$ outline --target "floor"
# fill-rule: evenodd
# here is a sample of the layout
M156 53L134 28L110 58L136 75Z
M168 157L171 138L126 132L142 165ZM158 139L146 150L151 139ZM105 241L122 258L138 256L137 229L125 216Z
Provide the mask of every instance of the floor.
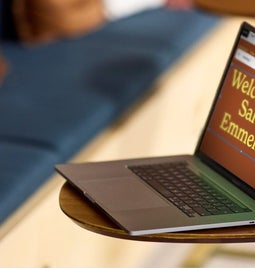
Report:
M113 159L186 153L192 153L208 112L227 58L242 18L229 18L207 36L181 59L175 66L153 85L154 93L132 110L128 116L104 132L74 158L72 162ZM56 174L42 192L47 189L43 199L6 235L0 240L0 267L9 268L117 268L182 268L185 260L197 246L191 244L172 244L128 241L106 237L89 232L77 226L61 212L58 203L58 193L64 180ZM214 268L231 266L233 268L250 268L255 266L255 259L243 258L235 255L216 254L206 262L204 262L203 268ZM244 249L255 253L255 243L250 244L224 245L224 248L237 249ZM208 248L204 245L195 252L201 257ZM44 195L40 192L34 198L38 195Z

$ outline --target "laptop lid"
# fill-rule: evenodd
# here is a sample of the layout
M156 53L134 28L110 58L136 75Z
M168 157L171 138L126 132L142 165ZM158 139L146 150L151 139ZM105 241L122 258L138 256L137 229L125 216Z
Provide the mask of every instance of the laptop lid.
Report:
M234 47L230 56L224 72L209 116L195 153L198 157L216 170L254 198L255 198L255 102L255 28L245 22L241 26L235 42Z

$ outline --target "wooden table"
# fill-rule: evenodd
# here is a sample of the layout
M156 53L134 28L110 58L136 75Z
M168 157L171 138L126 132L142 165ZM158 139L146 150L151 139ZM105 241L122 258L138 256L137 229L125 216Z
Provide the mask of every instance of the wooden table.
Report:
M199 231L185 232L156 234L152 235L132 236L118 227L99 210L88 201L76 190L69 184L65 182L60 192L59 198L60 206L63 212L77 224L82 227L93 232L104 235L124 239L141 241L160 242L183 243L232 243L251 242L255 242L255 226L214 229Z

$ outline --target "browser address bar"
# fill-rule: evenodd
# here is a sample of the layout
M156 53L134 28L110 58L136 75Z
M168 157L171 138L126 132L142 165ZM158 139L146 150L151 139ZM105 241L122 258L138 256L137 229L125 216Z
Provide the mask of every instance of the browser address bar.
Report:
M255 57L251 55L243 50L239 48L240 49L237 49L235 56L236 59L245 64L253 69L255 69Z

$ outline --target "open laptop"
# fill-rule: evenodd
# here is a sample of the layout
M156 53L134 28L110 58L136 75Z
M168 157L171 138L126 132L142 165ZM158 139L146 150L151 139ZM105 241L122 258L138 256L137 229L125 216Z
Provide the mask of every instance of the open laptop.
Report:
M115 222L122 228L132 235L137 235L205 229L255 224L255 83L255 28L244 22L241 26L221 81L207 121L196 149L194 155L187 155L99 162L75 164L71 163L57 165L56 170Z

